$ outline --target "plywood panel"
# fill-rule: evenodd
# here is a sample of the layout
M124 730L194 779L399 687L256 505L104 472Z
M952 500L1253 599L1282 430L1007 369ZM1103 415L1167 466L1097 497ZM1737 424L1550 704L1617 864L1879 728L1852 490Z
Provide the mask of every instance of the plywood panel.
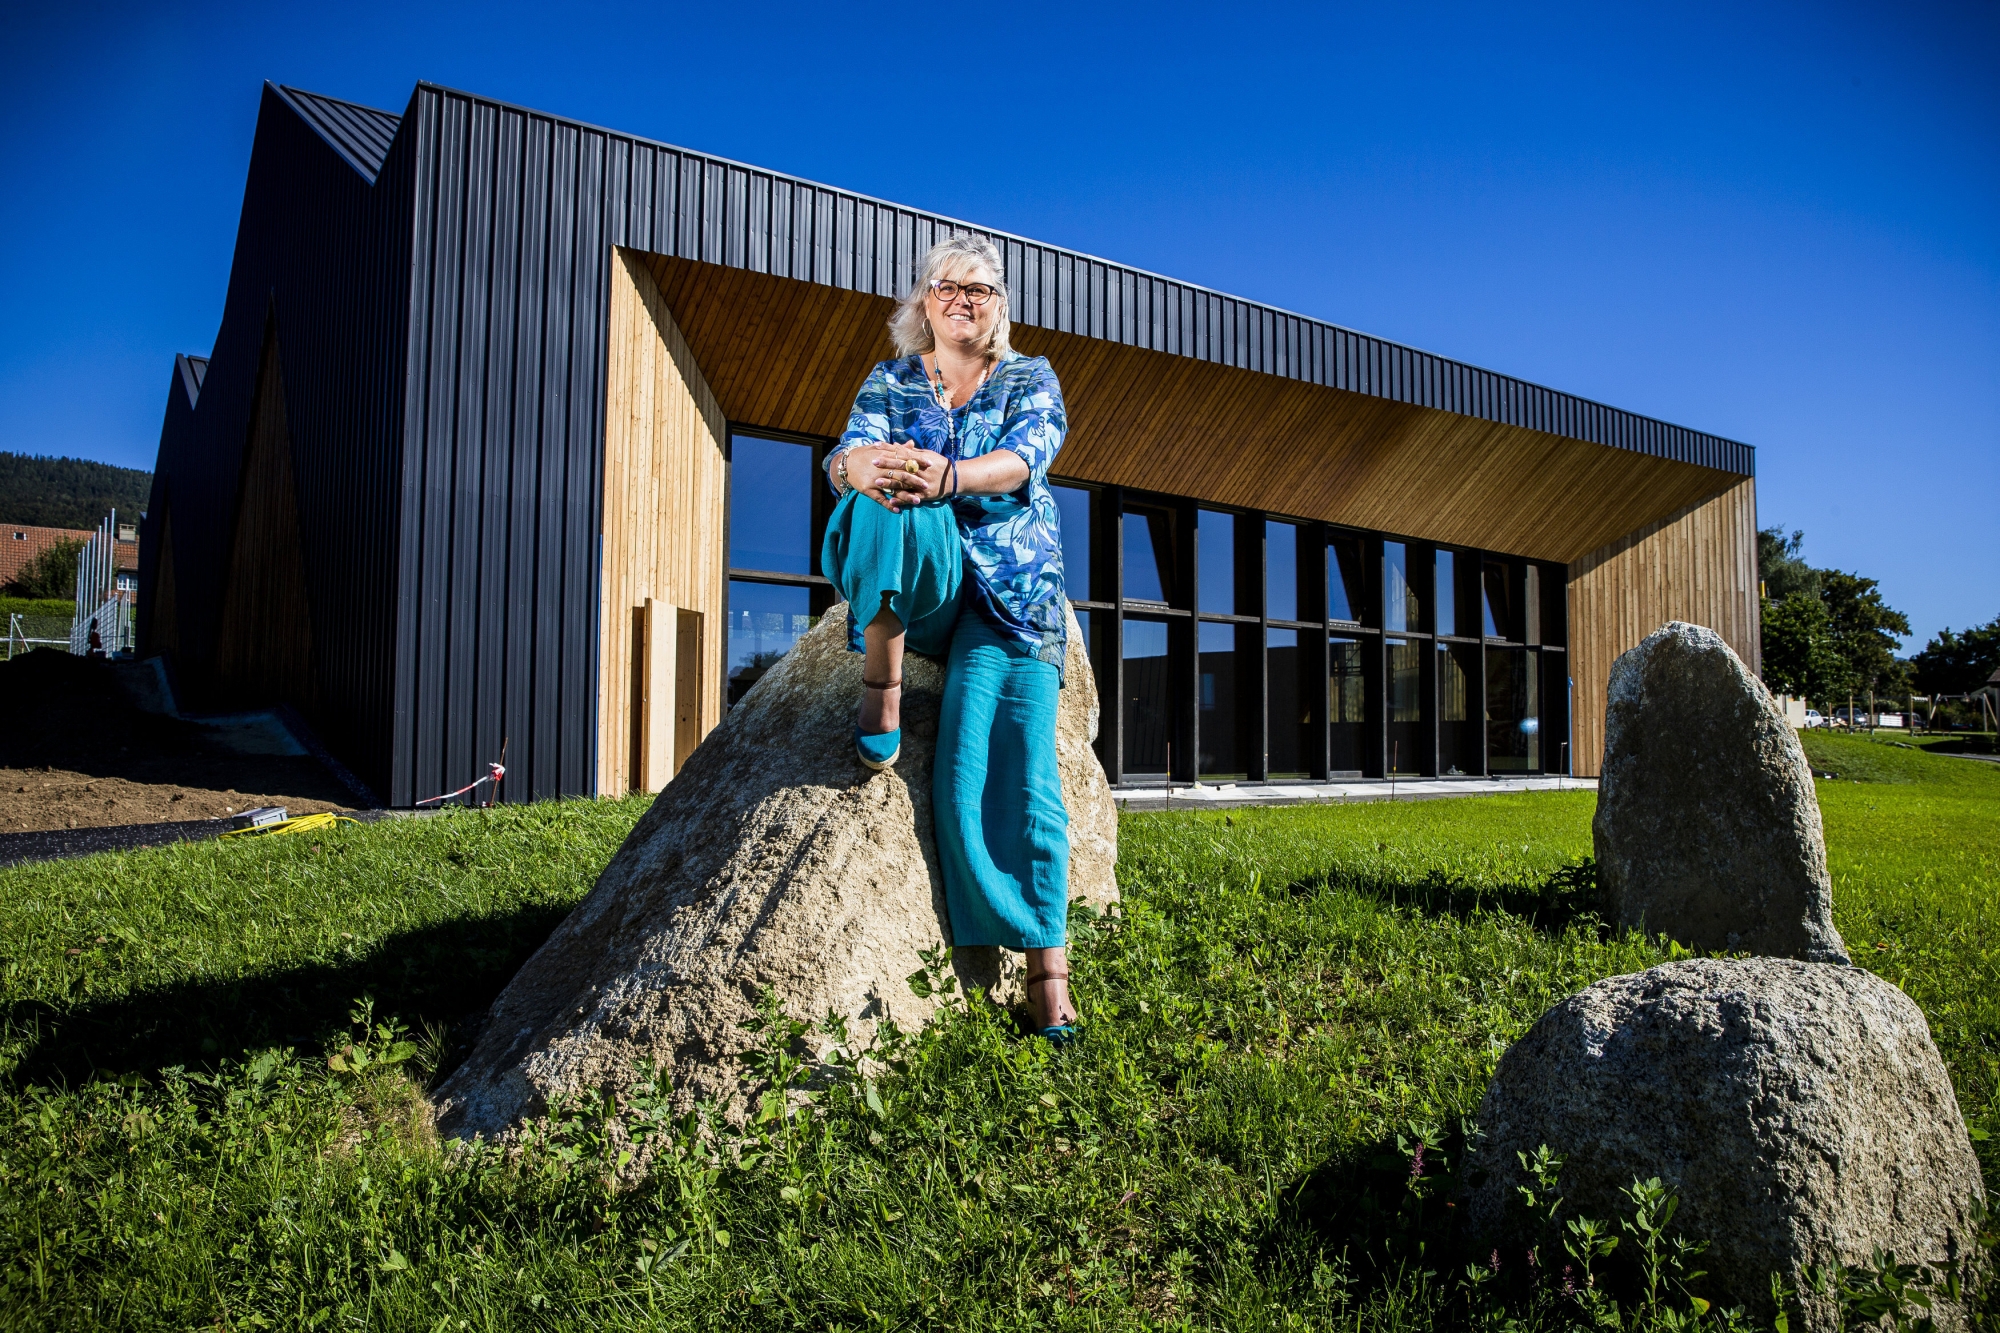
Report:
M282 369L274 330L267 331L248 443L244 453L212 675L205 691L213 704L291 703L309 718L317 715L317 695L313 674L313 637Z
M1754 672L1761 669L1754 480L1745 479L1722 495L1642 528L1570 564L1568 575L1569 637L1575 704L1576 772L1595 776L1601 765L1608 675L1614 659L1668 620L1680 619L1717 630Z
M1056 471L1075 480L1111 483L1565 563L1728 489L1742 478L1732 473L1125 345L1042 329L1016 328L1019 350L1050 357L1064 386L1071 430ZM835 436L844 426L853 395L873 363L893 353L886 330L891 300L656 255L647 263L729 420L743 425Z
M725 591L724 506L726 418L643 258L623 249L616 250L611 274L602 545L600 677L597 790L605 796L663 784L670 774L648 772L647 753L657 755L681 729L675 699L656 701L652 718L642 715L647 687L675 693L680 611L692 612L711 624L721 623ZM720 722L722 675L719 657L693 673L690 727L697 739ZM649 645L638 641L649 598L658 610Z

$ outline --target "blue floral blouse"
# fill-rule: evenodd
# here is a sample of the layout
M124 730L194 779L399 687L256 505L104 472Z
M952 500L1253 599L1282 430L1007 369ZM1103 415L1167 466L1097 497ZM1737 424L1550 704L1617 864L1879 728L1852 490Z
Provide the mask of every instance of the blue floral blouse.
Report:
M880 362L859 391L848 424L828 465L850 447L904 443L963 460L1004 448L1017 453L1029 466L1030 476L1019 490L1005 495L964 496L951 501L972 579L975 606L995 629L1031 656L1062 668L1066 646L1066 606L1058 512L1047 477L1066 435L1066 415L1058 380L1047 359L1011 353L1001 360L969 402L952 412L949 424L928 382L920 356Z

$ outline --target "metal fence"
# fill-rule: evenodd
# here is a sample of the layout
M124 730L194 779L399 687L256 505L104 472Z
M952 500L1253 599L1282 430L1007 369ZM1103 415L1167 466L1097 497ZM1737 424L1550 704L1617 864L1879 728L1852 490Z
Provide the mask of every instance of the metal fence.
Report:
M114 508L79 552L74 618L70 626L69 649L75 655L98 653L108 656L136 648L134 605L130 594L118 586L116 512Z
M6 658L11 661L15 655L37 648L61 648L67 650L71 643L73 617L25 615L11 612L9 616Z

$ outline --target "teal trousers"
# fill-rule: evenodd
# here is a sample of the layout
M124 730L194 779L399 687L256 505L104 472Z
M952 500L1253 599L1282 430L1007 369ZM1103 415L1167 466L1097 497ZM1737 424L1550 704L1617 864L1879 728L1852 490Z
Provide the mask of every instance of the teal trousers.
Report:
M841 591L850 606L850 648L864 651L862 630L885 605L904 626L908 650L946 659L946 673L933 775L934 819L954 946L994 945L1017 949L1060 947L1066 943L1069 841L1055 745L1060 672L996 630L976 608L954 517L947 505L925 506L894 513L852 491L840 501L830 521L822 551L822 570Z

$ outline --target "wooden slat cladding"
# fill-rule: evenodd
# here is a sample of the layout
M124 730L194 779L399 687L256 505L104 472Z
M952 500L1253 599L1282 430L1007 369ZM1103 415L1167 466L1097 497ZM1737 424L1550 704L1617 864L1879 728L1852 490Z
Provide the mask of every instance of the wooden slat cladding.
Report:
M288 702L312 719L319 710L313 667L312 615L304 561L283 376L274 329L266 337L230 549L212 679L194 693L206 705Z
M1735 474L1551 434L1078 335L1016 325L1014 344L1025 353L1049 356L1063 384L1072 429L1056 470L1066 478L1132 487L1564 563L1725 490L1741 478ZM854 392L874 362L893 353L885 327L890 299L654 255L647 262L730 421L762 428L831 436L843 429Z
M1608 672L1617 657L1667 621L1676 619L1704 625L1720 633L1753 672L1761 671L1754 479L1746 479L1718 497L1648 525L1571 563L1568 572L1569 634L1577 773L1595 776L1601 767Z
M767 429L823 436L837 436L845 427L854 395L875 363L894 355L886 324L895 303L889 298L651 254L646 262L728 420Z
M611 263L603 507L597 768L597 790L602 796L662 785L671 774L648 773L647 754L673 753L677 769L690 723L696 741L721 720L723 664L714 653L694 674L698 703L686 725L679 720L686 700L657 699L649 717L641 694L672 680L677 697L689 682L678 661L684 617L695 616L702 627L720 627L724 605L724 448L726 420L642 255L619 249ZM638 735L647 721L661 735Z

